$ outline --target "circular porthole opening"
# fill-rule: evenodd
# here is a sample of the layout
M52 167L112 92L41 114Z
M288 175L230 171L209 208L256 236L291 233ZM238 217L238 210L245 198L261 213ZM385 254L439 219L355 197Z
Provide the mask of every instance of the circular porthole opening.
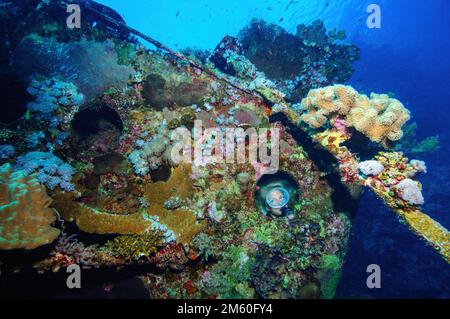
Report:
M297 183L292 176L285 172L277 172L279 173L263 175L257 182L255 196L256 204L262 213L266 216L275 218L276 217L284 217L292 213L293 206L299 197L299 188Z
M72 128L79 134L83 136L87 136L97 134L103 130L111 129L115 129L121 132L123 131L123 123L118 113L114 110L107 107L103 107L99 109L90 109L88 108L81 111L76 114L72 122Z

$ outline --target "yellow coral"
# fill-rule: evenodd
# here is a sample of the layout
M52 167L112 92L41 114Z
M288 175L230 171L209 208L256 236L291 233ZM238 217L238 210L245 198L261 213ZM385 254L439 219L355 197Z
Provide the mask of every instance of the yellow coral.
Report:
M139 260L141 257L146 256L148 257L158 251L158 246L162 246L162 237L160 233L153 232L140 235L126 235L120 236L111 241L108 241L104 247L111 252L115 257L133 260Z
M401 209L396 209L396 211L400 216L404 218L407 223L414 232L423 238L432 246L450 263L450 233L440 224L431 218L427 215L416 209L411 210Z
M318 89L314 89L309 92L307 97L302 100L302 108L309 111L301 116L301 120L309 124L311 127L316 128L323 126L326 122L328 115L337 114L346 115L349 111L349 110L355 106L355 100L359 93L349 86L339 85L331 86Z
M75 221L78 227L82 230L89 233L104 234L121 234L125 235L130 234L142 234L149 230L151 226L151 222L146 219L144 215L140 213L136 213L125 215L114 214L106 212L102 212L96 209L74 201L73 194L69 193L60 193L53 196L54 202L53 206L59 211L64 219L68 221Z
M320 127L325 125L327 121L327 118L322 111L318 110L320 111L314 112L310 112L301 116L301 120L302 120L310 125L311 127L316 128Z
M186 165L182 165L172 170L170 178L167 182L161 181L153 183L148 184L145 192L150 203L155 203L163 205L166 200L172 196L176 195L182 199L189 198L193 193L193 189L191 177L191 168Z
M410 118L410 114L400 101L390 98L386 95L372 93L370 97L369 103L365 102L360 104L358 102L355 107L351 109L346 119L350 125L354 126L358 130L375 142L382 142L386 140L395 141L399 140L403 135L402 129L403 124L407 122ZM363 100L367 99L367 97L363 96Z
M402 217L412 230L441 254L446 261L450 263L450 234L447 229L427 215L422 212L412 205L405 203L402 199L400 205L398 198L393 196L386 188L384 183L380 182L377 178L381 178L384 182L388 183L400 176L405 176L411 171L412 167L406 164L408 160L404 157L402 153L394 152L389 153L382 152L374 158L384 166L384 170L382 174L376 178L369 177L364 182L365 186L371 188L380 199L384 202L386 206L391 208L401 217ZM352 162L357 163L355 156L349 152L347 148L340 145L346 139L334 131L327 130L314 136L315 140L320 143L338 158L345 154L348 158L345 160L349 163Z
M353 127L368 137L371 141L376 142L397 141L403 136L402 127L405 122L409 120L410 114L401 102L384 94L378 94L372 93L369 97L359 93L350 86L336 85L309 91L307 97L302 100L302 108L307 111L300 118L315 129L324 126L330 117L338 115L345 117L348 125Z
M413 205L394 195L386 186L395 183L400 179L410 176L414 169L411 165L407 164L408 160L401 152L381 152L374 158L383 165L384 171L376 177L370 177L365 180L365 185L371 188L379 198L383 200L387 207L392 208L399 216L403 218L408 225L416 234L424 239L432 246L450 263L450 235L447 229L427 215L422 212Z
M172 171L171 176L167 182L160 181L146 185L145 192L145 196L150 204L148 210L149 215L157 215L161 223L166 225L176 234L178 242L188 244L194 236L202 230L207 224L203 221L198 223L195 216L192 212L181 209L169 210L164 207L164 202L174 195L178 196L182 201L193 196L193 187L191 177L191 170L189 166L179 166Z
M24 171L18 171L14 172L10 164L5 164L0 169L0 248L5 250L22 248L29 249L33 249L52 242L59 236L60 231L50 226L56 218L49 206L51 203L51 198L47 195L45 187L40 184L34 176L27 176Z
M372 178L369 178L366 185L372 189L378 197L382 199L386 205L394 210L399 216L403 218L408 225L417 235L421 237L430 245L440 253L446 261L450 263L450 234L447 229L412 205L408 205L405 207L399 207L396 199L392 196Z
M347 147L343 147L340 145L348 139L348 137L344 135L340 132L336 130L325 130L324 132L316 134L312 137L324 147L330 151L333 155L338 156L348 151Z

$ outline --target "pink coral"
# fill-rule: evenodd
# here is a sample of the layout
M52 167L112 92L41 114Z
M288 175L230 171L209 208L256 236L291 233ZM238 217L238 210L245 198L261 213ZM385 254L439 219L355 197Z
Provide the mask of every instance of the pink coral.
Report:
M350 137L350 135L347 129L348 125L348 123L343 119L338 117L331 120L331 125L335 128L343 135L347 137Z

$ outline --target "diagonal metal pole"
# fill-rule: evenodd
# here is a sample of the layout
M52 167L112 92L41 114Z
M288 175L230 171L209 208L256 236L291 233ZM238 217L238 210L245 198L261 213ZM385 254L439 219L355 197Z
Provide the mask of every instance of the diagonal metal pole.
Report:
M181 60L187 62L191 66L198 69L216 79L224 82L236 89L243 92L254 96L258 98L258 99L267 100L267 99L257 92L249 90L231 81L224 76L198 64L184 55L171 49L165 45L151 37L135 29L120 21L114 19L97 10L92 4L97 2L90 0L84 0L87 9L99 16L100 16L106 21L117 27L119 29L125 30L134 35L150 43L159 49L167 52L171 55ZM72 4L64 0L58 1L67 5Z

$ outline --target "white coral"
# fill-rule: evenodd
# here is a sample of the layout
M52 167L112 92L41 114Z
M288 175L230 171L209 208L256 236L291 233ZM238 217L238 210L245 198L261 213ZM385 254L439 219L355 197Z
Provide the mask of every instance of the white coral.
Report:
M409 164L414 168L417 173L427 173L427 169L426 164L424 161L414 159L412 160L411 160Z
M164 155L168 147L170 142L167 136L167 130L163 130L153 137L146 141L138 140L136 144L137 148L128 156L129 161L132 163L135 173L144 176L151 170L155 170L162 165L165 160L167 160L167 156Z
M382 164L375 160L369 160L360 163L359 166L360 171L365 175L370 176L376 176L382 173L384 169L384 167Z
M399 183L395 186L394 186L397 191L402 199L413 205L420 205L424 204L424 199L420 189L419 186L418 182L415 181L410 179L404 179Z

